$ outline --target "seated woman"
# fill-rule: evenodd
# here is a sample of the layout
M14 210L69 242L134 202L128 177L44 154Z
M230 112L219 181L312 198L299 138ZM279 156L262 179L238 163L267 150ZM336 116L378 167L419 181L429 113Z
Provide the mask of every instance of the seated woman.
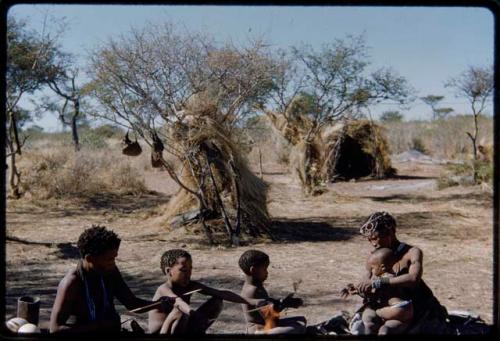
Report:
M409 333L436 334L450 333L447 323L447 311L439 302L422 278L423 266L423 252L417 247L400 242L396 236L396 222L393 216L386 212L377 212L372 214L360 228L360 233L365 236L374 248L391 248L396 258L393 268L395 276L378 279L372 279L372 268L367 265L364 277L355 287L358 292L367 295L374 288L405 288L413 305L413 318L409 326L404 332ZM390 328L382 327L383 322L373 308L365 307L362 314L365 332L369 334L383 334L391 332Z
M379 334L401 334L408 328L413 318L413 302L408 298L408 294L404 288L394 287L384 287L372 290L369 294L365 295L358 292L353 284L348 284L346 288L342 290L342 296L346 297L351 294L358 294L364 298L364 304L369 308L375 310L376 315L381 319L383 324L379 329ZM367 261L367 265L372 269L372 275L371 279L376 283L386 278L395 277L392 268L395 261L395 257L391 249L387 248L378 248L372 252ZM371 323L368 319L365 323Z

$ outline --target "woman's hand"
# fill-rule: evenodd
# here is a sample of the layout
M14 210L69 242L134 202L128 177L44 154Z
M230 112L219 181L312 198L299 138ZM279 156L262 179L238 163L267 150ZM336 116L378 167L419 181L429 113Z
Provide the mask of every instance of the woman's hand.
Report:
M362 295L367 295L371 293L372 291L372 281L370 280L366 280L362 281L356 285L356 290Z

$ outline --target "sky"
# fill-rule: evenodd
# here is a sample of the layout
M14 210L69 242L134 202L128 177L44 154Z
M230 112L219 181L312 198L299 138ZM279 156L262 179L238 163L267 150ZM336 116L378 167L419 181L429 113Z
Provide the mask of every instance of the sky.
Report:
M457 76L469 66L486 66L494 64L494 16L488 9L477 7L451 7L307 6L185 6L163 5L159 6L145 5L17 5L10 8L7 14L26 19L32 29L41 30L43 19L47 14L58 19L64 17L68 24L61 39L63 49L76 55L80 64L84 65L88 53L108 39L129 32L131 27L143 27L149 23L160 23L166 20L190 30L207 32L221 42L229 39L239 44L254 38L263 38L273 46L285 48L302 43L310 43L315 49L338 38L343 39L348 35L364 35L371 63L375 67L391 67L407 79L415 91L414 96L421 97L431 94L446 96L439 106L453 108L456 113L470 113L469 106L464 98L456 98L452 90L444 87L444 83L451 77ZM372 109L372 115L376 118L383 112L389 110L399 110L406 120L415 119L430 119L432 110L418 99L408 108L402 109L392 104L382 104ZM50 131L60 130L60 125L54 115L46 115L35 123ZM493 109L491 101L486 113L492 114Z

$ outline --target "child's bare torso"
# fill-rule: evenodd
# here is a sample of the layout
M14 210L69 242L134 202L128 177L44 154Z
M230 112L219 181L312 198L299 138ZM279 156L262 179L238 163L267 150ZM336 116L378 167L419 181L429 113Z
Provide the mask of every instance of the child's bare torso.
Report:
M240 295L245 298L258 299L268 299L269 297L268 293L263 286L256 286L249 283L244 283L243 287ZM259 311L255 311L247 312L257 307L253 305L243 304L242 305L243 310L247 324L248 325L252 325L256 324L260 325L264 325L264 320Z

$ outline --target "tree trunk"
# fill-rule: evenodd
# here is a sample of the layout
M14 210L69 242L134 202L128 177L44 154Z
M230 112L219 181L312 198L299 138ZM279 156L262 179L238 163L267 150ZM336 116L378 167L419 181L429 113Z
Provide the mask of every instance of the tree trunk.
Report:
M236 247L240 245L240 240L239 242L241 231L241 196L239 184L239 178L236 172L233 161L230 161L229 164L231 170L232 180L232 184L235 196L236 206L236 224L235 229L232 240L232 245Z
M259 147L258 151L259 149L259 157L260 173L260 178L263 179L263 174L262 159L261 149Z
M75 100L74 103L74 113L72 117L71 127L72 131L72 137L75 149L75 151L79 151L80 150L79 139L77 128L77 119L79 115L79 100Z
M477 151L477 147L478 129L478 114L476 113L474 113L474 137L472 140L473 146L473 150L474 160L477 160L478 156Z
M472 164L473 174L474 183L478 183L477 161L478 159L477 147L478 129L478 114L473 106L474 129L474 135L473 135L469 133L468 134L471 139L471 140L473 147L473 160Z
M9 114L9 138L8 140L10 152L11 165L10 170L10 177L9 181L10 185L10 193L13 198L18 199L21 195L19 185L20 187L20 174L17 169L16 160L16 154L21 155L21 146L19 140L17 126L17 122L13 113L12 110Z
M12 152L10 156L11 160L10 175L10 194L13 198L18 199L21 197L20 188L19 190L20 178L20 174L17 170L16 161L16 153Z

